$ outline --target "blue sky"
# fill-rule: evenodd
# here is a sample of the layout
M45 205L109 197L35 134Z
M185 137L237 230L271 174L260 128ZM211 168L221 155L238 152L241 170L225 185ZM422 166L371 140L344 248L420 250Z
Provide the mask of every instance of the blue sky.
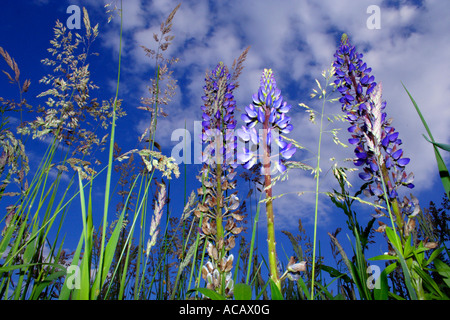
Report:
M421 137L425 131L401 83L406 85L421 108L436 140L443 143L450 143L448 98L450 94L450 78L446 75L450 68L450 19L450 3L435 0L421 1L359 1L343 0L305 1L234 0L230 1L183 1L174 19L172 34L176 36L165 55L181 59L174 67L174 76L179 82L177 93L166 110L169 116L158 121L157 139L168 156L177 142L170 139L173 130L185 127L193 133L193 123L201 119L201 101L204 73L222 61L229 66L247 46L251 46L235 95L238 107L242 108L251 102L251 96L257 89L263 68L272 68L283 96L294 107L290 113L295 130L289 135L312 152L298 151L294 159L311 163L317 148L318 127L309 123L307 114L297 105L302 102L318 110L318 100L310 100L309 95L322 71L330 66L341 35L344 31L372 69L377 82L383 83L383 97L387 102L387 112L404 143L403 148L405 156L412 158L407 170L415 173L415 195L425 207L431 199L439 204L443 193L436 166L432 146ZM92 24L99 23L100 36L94 43L94 50L101 55L90 59L93 80L101 87L98 94L101 99L108 99L114 95L117 66L119 35L119 19L115 18L108 25L104 5L108 0L62 1L51 0L19 1L6 0L2 2L0 44L18 63L23 79L31 78L32 84L27 97L29 104L44 104L43 100L35 99L36 95L47 88L37 83L39 79L51 70L40 64L40 60L48 56L46 50L53 35L52 29L57 18L64 23L70 15L65 12L68 6L74 4L88 8ZM140 98L147 95L148 80L153 74L153 61L146 57L140 45L155 46L151 35L159 30L159 25L179 2L170 0L124 0L124 28L122 74L120 92L128 116L118 122L118 141L124 151L134 148L138 138L148 124L149 117L137 108ZM288 194L275 202L277 228L296 232L297 222L300 217L312 238L315 181L309 172L291 172L288 180L276 186L275 194ZM332 164L330 158L342 159L353 156L351 148L344 149L335 145L331 138L323 140L321 191L330 190L337 185L328 171ZM347 232L342 213L334 211L331 202L324 197L320 201L318 230L323 241L322 247L329 247L326 232L333 232L338 226ZM366 22L370 15L366 10L372 4L380 7L381 29L369 29ZM194 178L199 166L188 165L188 193L199 186ZM1 77L0 96L15 97L5 77ZM38 162L40 143L29 147L34 162ZM328 113L340 113L339 103L327 106ZM173 190L182 190L183 180L173 181ZM362 209L361 220L367 221L370 214ZM356 174L350 179L355 186L361 184ZM347 140L345 126L340 135L342 142ZM174 201L172 208L175 212L182 207ZM296 192L306 192L300 198ZM6 64L1 64L1 69L7 69ZM276 236L281 240L281 233Z

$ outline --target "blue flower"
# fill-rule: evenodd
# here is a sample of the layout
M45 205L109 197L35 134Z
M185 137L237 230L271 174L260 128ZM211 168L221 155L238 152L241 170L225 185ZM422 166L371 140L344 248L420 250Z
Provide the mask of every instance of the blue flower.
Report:
M202 114L202 142L211 142L205 149L202 156L202 160L207 163L211 164L219 160L230 164L234 163L234 150L236 150L237 144L235 137L229 132L233 132L236 127L237 122L234 116L234 111L236 107L236 102L234 99L233 91L237 86L231 82L231 76L224 64L220 62L215 69L206 75L204 88L205 95L201 97L205 104L201 106ZM216 151L217 145L221 148ZM217 139L222 139L222 141L217 141Z
M281 96L281 91L277 87L276 82L271 69L264 69L261 79L258 91L252 95L252 103L244 108L244 113L240 116L246 125L236 132L242 140L246 142L250 141L259 148L259 143L265 141L264 149L269 156L274 141L280 149L279 154L271 157L277 171L283 172L287 169L283 163L286 159L290 159L297 150L291 143L286 143L280 134L287 134L291 132L293 128L292 124L290 123L291 119L287 114L291 107ZM244 148L237 156L239 161L244 164L244 168L250 168L257 163L257 155L255 150L249 150ZM255 127L260 124L262 128L263 136L259 137ZM279 159L279 155L284 159Z
M354 46L350 44L348 37L344 33L339 47L334 55L335 59L333 65L335 69L335 83L337 90L341 95L340 102L350 125L348 132L352 135L348 142L354 146L355 157L354 164L364 169L359 175L362 180L377 185L373 189L370 185L366 191L369 195L384 196L380 186L381 174L385 178L390 199L396 199L398 195L397 190L399 186L414 187L412 183L414 176L405 172L405 168L411 160L403 156L402 141L385 113L386 102L381 100L382 85L377 83L374 76L370 74L372 70L362 59L364 55L357 52ZM380 166L386 168L387 173L380 170Z

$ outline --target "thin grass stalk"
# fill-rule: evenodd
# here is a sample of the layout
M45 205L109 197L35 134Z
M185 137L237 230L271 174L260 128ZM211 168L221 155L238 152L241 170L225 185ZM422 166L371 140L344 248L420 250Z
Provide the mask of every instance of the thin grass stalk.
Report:
M249 258L247 269L246 284L248 285L249 283L251 271L252 262L254 247L256 242L256 238L257 226L259 221L260 207L260 201L258 201L257 206L256 213L254 218L253 225L252 236L250 245ZM260 199L258 200L261 200L263 193L260 194Z
M124 277L126 277L129 259L130 246L132 245L131 237L134 232L134 228L139 214L139 211L134 217L130 230L118 260L111 279L114 279L119 267L121 261L124 255L125 250L127 250L126 261L125 265L121 279L121 287L119 297L120 300L123 300L120 298L123 293L122 283L124 282ZM133 190L140 175L140 173L133 182L124 205L122 211L121 215L125 215L125 211L127 210L127 206L129 201L131 197L132 190ZM112 283L111 281L105 294L105 300L109 293Z
M30 250L30 244L36 240L37 241L36 246L42 249L44 245L43 241L46 237L49 231L51 226L59 211L54 214L49 220L46 212L46 217L40 227L38 225L38 220L37 215L39 208L32 219L34 231L31 233L31 237L19 248L19 244L22 239L24 229L27 223L30 212L30 209L26 215L19 232L18 238L16 238L15 243L16 244L10 252L13 254L8 256L10 257L5 261L4 266L8 265L11 260L23 250ZM42 233L47 226L47 230L43 235ZM53 188L53 186L47 193L47 195ZM27 288L29 284L29 280L27 280ZM42 201L39 206L40 208L43 201ZM56 181L51 185L54 185ZM67 189L64 195L67 193ZM54 201L52 199L51 203ZM45 195L44 201L46 197ZM26 292L26 290L23 291Z
M48 234L57 215L56 211L51 218L49 217L51 209L53 205L58 187L59 183L58 177L53 184L49 191L53 189L53 193L48 205L48 207L41 226L39 227L37 218L34 224L34 226L39 229L36 230L36 235L31 238L28 242L35 242L34 246L35 248L34 254L30 261L34 261L39 262L37 258L43 255L43 251ZM25 295L28 290L30 285L33 278L35 278L31 291L32 291L31 296L33 296L33 292L37 286L41 287L40 280L44 275L45 271L42 267L37 277L32 277L31 273L35 272L33 267L28 270L27 282L23 291L22 299L26 299ZM54 245L50 247L50 252L47 258L51 258L53 255L54 246L56 246L57 237L56 237ZM30 245L25 244L27 251ZM64 198L67 192L67 189L63 196Z
M134 287L134 300L138 300L139 294L138 290L139 286L139 281L140 269L142 253L143 241L143 226L142 228L143 223L144 215L141 215L140 228L139 238L138 243L138 252L136 266L136 273ZM144 184L144 179L141 180L141 185L139 189L138 198L139 200L142 187L143 182ZM139 208L137 212L141 212Z
M81 210L83 229L82 233L84 241L84 252L82 261L81 274L81 287L79 293L79 299L83 300L87 300L91 297L90 282L90 272L87 270L90 270L90 263L92 252L92 239L88 224L86 209L86 204L84 192L84 188L80 172L78 172L78 178L80 194L80 200Z
M118 300L123 300L124 296L124 291L128 283L127 278L127 274L128 270L131 246L132 246L132 242L130 240L127 245L127 252L125 256L125 262L124 269L122 275L120 279L120 284L119 291Z
M99 265L100 279L102 279L103 265L104 255L105 251L106 233L107 220L108 216L110 190L112 169L112 165L114 153L115 132L116 112L119 90L121 67L122 40L123 18L123 9L122 0L120 2L120 26L119 47L118 68L116 88L112 117L111 133L110 142L108 164L106 181L105 190L104 205L103 222L103 227ZM94 294L93 298L97 298L100 288L94 288L99 291Z
M181 276L181 272L188 266L191 261L191 259L195 259L197 253L198 245L195 241L188 250L187 247L193 233L197 231L197 226L194 219L192 219L188 232L184 241L183 252L186 252L186 256L184 256L184 260L181 262L178 274L177 273L176 284L178 281ZM192 261L191 266L191 270L189 280L189 286L191 280L193 276L195 264L193 263L196 261ZM186 286L188 284L184 281L185 292L188 290ZM173 300L175 297L176 292L174 291L171 298ZM183 219L183 225L182 230L185 230L185 222ZM178 299L182 299L180 295ZM174 285L175 289L178 286ZM174 239L172 237L171 241ZM200 224L201 226L201 221ZM198 231L197 234L198 236ZM184 232L183 235L184 237Z
M204 204L206 197L206 188L204 184L204 182L207 178L208 172L209 172L209 168L207 168L205 172L202 175L202 187L203 193L202 204ZM200 232L198 232L197 235L195 243L195 248L194 257L198 256L197 255L198 248L200 243ZM188 287L188 292L191 288L191 283L193 278L194 268L194 263L191 272ZM198 227L201 229L202 224L203 220L204 212L201 212L201 215L199 221ZM198 277L196 282L198 287L200 283L201 274L201 270L199 270ZM203 266L203 257L205 253L206 249L206 246L204 246L203 254L201 264L199 265Z
M158 106L159 81L160 79L160 67L157 60L156 62L155 75L156 81L156 97L155 101L154 114L151 125L152 130L150 130L151 134L149 137L148 145L148 149L153 151L155 146L155 142L154 140L156 133ZM143 227L144 218L145 214L143 214L141 220L141 232L138 251L139 253L138 257L137 270L137 276L140 271L140 260L141 256L140 252L142 252L141 247L144 245L142 241L144 240L142 236L144 228ZM147 264L148 258L144 266L144 271L141 278L140 284L138 284L138 277L136 278L135 285L135 289L136 287L140 288L142 285L145 273L145 269ZM153 177L153 172L151 176L148 180L148 176L146 176L146 184L149 187ZM138 299L139 294L138 291L135 291L135 300ZM144 211L146 211L147 206L144 206ZM152 159L150 159L149 162L152 163ZM159 46L158 51L159 53ZM149 157L153 158L152 156Z
M325 107L326 97L325 99L326 92L324 88L322 91L322 106L320 118L320 128L318 146L317 157L317 161L315 171L316 186L315 193L315 205L314 220L313 243L312 271L311 286L310 299L313 300L314 298L315 274L316 260L317 227L318 213L319 199L318 201L319 194L320 172L321 147L322 142L323 126L323 122ZM326 89L328 86L328 78L327 78L325 87ZM320 84L319 87L320 90Z
M166 257L167 252L168 250L168 246L166 246L163 256L160 259L157 269L154 274L153 278L149 286L148 291L148 295L150 298L151 290L156 274L156 272L160 270L160 267L163 261ZM147 246L146 251L146 258L144 264L142 277L141 278L140 286L141 288L144 282L145 272L147 268L147 266L149 258L150 251L152 247ZM164 243L167 234L168 226L166 224L166 228L164 233L163 242ZM153 178L153 176L154 170L149 180L148 181L148 189L150 186L150 184ZM147 209L146 202L144 201L145 204L144 207L145 212ZM146 200L149 194L145 194L144 196Z
M167 253L176 236L176 232L177 232L180 226L180 224L179 224L174 233L170 239L165 246L165 248L164 252L160 258L159 257L158 264L156 269L157 271L161 270L160 268L163 263L163 262L167 257ZM150 299L151 289L156 276L156 272L155 272L149 286L148 291L147 298ZM166 226L165 233L164 232L163 242L166 241L168 233L168 226ZM176 292L174 291L173 291L171 296L171 300L173 300ZM178 272L176 281L177 283L178 277L181 275ZM186 244L188 240L190 236L189 235L186 239ZM175 284L174 289L176 286Z
M145 236L144 238L144 233L146 229L146 224L145 226L146 218L147 208L148 191L150 187L153 177L155 170L151 174L150 179L147 174L143 179L144 183L144 193L137 212L141 212L142 211L140 227L140 233L138 249L138 257L136 275L135 286L134 299L139 301L140 293L141 289L144 282L145 275L145 271L147 266L148 260L148 255L151 253L146 251L147 257L144 263L142 270L142 275L140 275L141 258L143 250L144 242ZM141 280L139 282L139 275Z
M151 136L149 136L148 149L153 151L155 146L154 140L156 132L158 105L159 79L160 81L159 75L160 75L158 62L156 60L156 72L155 70L156 76L156 98L155 103L154 114L151 125L152 129L151 131ZM140 266L140 259L142 250L141 249L144 244L144 239L142 235L145 229L145 226L143 226L145 213L147 209L146 204L143 209L145 211L142 216L141 221L141 231L139 244L139 248L138 271ZM137 292L135 292L135 301L139 296L139 291L143 283L145 273L145 269L147 265L148 257L144 264L143 272L140 283L139 282L138 288L139 288ZM146 177L146 190L149 188L152 180L154 171L150 178ZM148 160L151 164L152 159ZM136 278L136 280L136 286L138 283ZM146 197L145 195L145 200L147 200ZM139 272L136 273L138 276ZM159 47L158 50L159 53Z
M184 159L184 197L183 206L185 209L187 202L187 169L186 163L187 161L186 156L186 152L183 153ZM174 289L171 296L171 300L174 300L176 292L177 292L177 287L179 280L180 279L182 270L181 269L181 264L180 267L177 273L176 280L175 279ZM184 260L184 256L183 253L186 252L188 241L190 237L191 229L192 228L190 228L187 236L185 240L185 234L186 233L182 232L182 241L184 244L182 253L182 257ZM187 146L186 135L184 137L184 145L186 151ZM185 230L185 220L182 221L183 225L182 230ZM186 119L185 122L185 128L184 126L185 131L184 131L186 134Z

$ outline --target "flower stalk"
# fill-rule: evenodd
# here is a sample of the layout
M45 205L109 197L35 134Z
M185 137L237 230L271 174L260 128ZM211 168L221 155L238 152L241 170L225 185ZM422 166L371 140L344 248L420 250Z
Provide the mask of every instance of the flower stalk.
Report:
M262 162L261 170L264 177L264 188L266 196L267 235L269 266L271 279L281 293L281 284L276 251L275 230L275 221L273 205L272 182L271 174L277 172L282 173L286 171L285 160L291 158L296 151L294 145L285 141L279 133L287 134L294 128L290 122L291 118L286 114L291 108L281 95L281 91L277 87L276 82L271 69L264 69L260 83L260 87L257 93L253 95L251 104L246 107L241 117L245 124L242 128L237 131L240 138L245 142L253 143L262 154L260 155ZM243 147L242 153L238 153L238 159L243 164L244 168L249 169L256 163L258 158L257 151ZM258 123L262 126L262 137L260 137L255 128ZM277 146L281 152L277 153L272 150L272 146Z
M398 231L401 239L404 239L404 217L413 218L419 213L420 209L417 199L411 194L411 199L404 197L403 201L399 201L397 189L401 186L405 186L410 189L414 188L413 182L414 178L413 173L406 174L405 168L411 159L403 157L402 142L399 138L399 134L392 125L392 119L388 119L385 111L386 102L382 100L382 84L375 82L374 76L370 74L372 70L362 59L363 55L357 52L354 46L350 44L348 37L344 34L341 39L341 43L334 56L336 60L334 62L336 80L334 82L341 95L340 102L350 124L348 130L352 137L348 141L354 147L355 156L354 165L363 169L358 176L368 184L364 192L367 197L375 196L379 199L375 200L376 204L385 201L393 229ZM377 210L378 216L385 216L382 212Z
M202 98L204 104L201 108L203 112L202 131L202 141L207 144L202 156L203 164L201 179L203 187L198 190L198 194L204 197L204 201L197 212L198 218L201 212L204 216L201 227L203 234L207 240L207 250L210 260L202 267L202 276L207 284L207 288L214 290L222 296L232 296L234 283L231 274L234 257L229 252L235 245L235 237L242 231L242 227L237 227L237 222L242 221L244 216L240 215L239 200L235 191L229 196L228 191L235 190L236 184L234 178L236 174L235 167L238 165L234 162L236 145L236 140L232 132L236 125L234 114L236 104L234 100L233 91L237 86L236 81L237 77L235 68L233 75L223 63L219 63L215 69L206 74L204 90L205 94ZM241 55L240 62L246 57Z

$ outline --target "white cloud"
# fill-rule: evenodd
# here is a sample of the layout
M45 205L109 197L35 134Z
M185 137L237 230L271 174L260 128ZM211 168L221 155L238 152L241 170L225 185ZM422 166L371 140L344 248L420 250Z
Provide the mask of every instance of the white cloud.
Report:
M447 31L450 27L448 16L450 5L441 1L427 0L420 8L405 0L392 7L381 1L328 0L319 2L305 1L254 1L204 2L187 1L183 2L173 21L173 33L176 37L166 53L181 58L175 72L184 79L177 101L169 106L171 117L161 120L161 133L167 138L172 127L183 128L185 118L190 121L199 120L202 89L205 69L213 69L220 60L230 65L249 44L251 48L240 81L240 87L235 94L239 108L248 104L259 83L259 79L263 68L273 68L279 86L295 109L299 102L311 102L307 96L315 84L311 79L320 77L320 72L331 64L340 33L346 32L359 52L364 53L364 60L372 69L377 81L383 83L383 96L387 101L387 112L404 142L403 149L412 160L407 170L414 171L416 178L416 193L432 190L437 179L437 171L431 146L421 137L425 131L402 86L402 80L418 102L433 132L435 139L448 144L450 140L448 129L450 114L446 99L450 94L450 79L446 73L450 68L450 43ZM152 37L153 32L158 31L159 25L179 2L175 1L154 1L150 3L136 0L126 4L125 13L126 27L125 50L130 61L123 67L134 74L136 79L142 79L143 73L151 69L151 64L138 45ZM316 149L317 129L305 129L307 116L297 111L294 116L296 128L292 135L312 149ZM366 10L372 3L381 7L381 30L367 29L366 22L370 15ZM280 186L281 190L300 190L314 179L301 175ZM324 159L341 151L330 140L324 143ZM117 44L117 33L106 35L105 42L114 48ZM350 149L342 153L342 158L352 154ZM279 206L292 206L292 202L286 201ZM338 113L341 107L337 104L333 106ZM346 130L340 136L346 141ZM144 88L138 87L136 91L140 94ZM143 119L138 126L142 127Z

